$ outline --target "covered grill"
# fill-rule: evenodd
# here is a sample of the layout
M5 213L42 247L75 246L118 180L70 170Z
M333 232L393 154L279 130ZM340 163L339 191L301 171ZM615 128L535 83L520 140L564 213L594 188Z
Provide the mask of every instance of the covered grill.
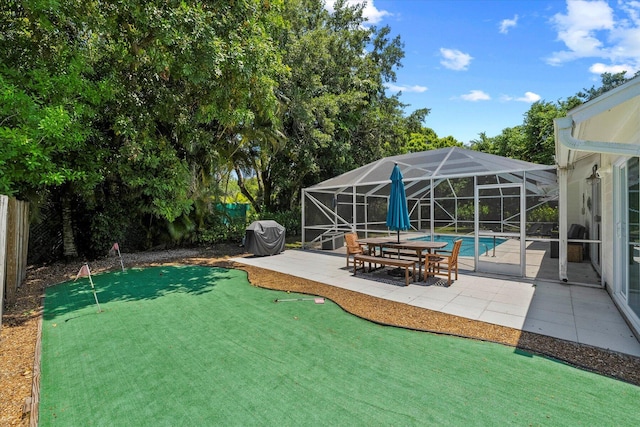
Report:
M284 251L285 245L285 228L274 220L264 220L262 221L255 221L248 226L245 231L245 248L247 252L260 256L278 254Z

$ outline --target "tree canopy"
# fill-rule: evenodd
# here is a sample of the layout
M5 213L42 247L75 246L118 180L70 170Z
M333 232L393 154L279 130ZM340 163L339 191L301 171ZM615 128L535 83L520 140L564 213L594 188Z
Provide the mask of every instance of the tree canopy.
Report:
M297 217L300 189L385 156L463 144L451 136L441 137L424 125L431 110L424 108L408 113L398 94L388 95L387 84L394 82L405 51L400 37L392 37L390 28L367 25L362 6L339 0L330 13L321 0L206 0L192 3L176 0L79 1L9 0L0 3L0 192L32 202L33 222L52 241L64 234L64 254L93 256L103 253L116 239L132 248L220 239L231 225L216 206L238 198L238 191L260 216L289 214L284 219ZM627 80L623 74L603 76L603 87L587 89L564 101L534 103L522 123L491 139L482 133L472 148L541 163L553 161L553 117Z
M48 209L61 217L57 225L75 234L64 242L88 241L80 252L99 253L114 239L128 238L148 247L165 239L172 242L197 239L199 232L210 227L215 204L227 198L228 180L235 179L241 192L259 213L295 209L301 187L345 171L384 155L409 147L409 127L416 127L416 115L406 117L397 96L386 96L385 83L395 80L395 72L404 54L400 37L390 38L390 29L367 26L360 7L339 0L330 14L321 0L257 0L184 2L176 0L136 0L109 2L10 0L0 5L0 192L34 202L34 222ZM423 120L427 111L417 114Z

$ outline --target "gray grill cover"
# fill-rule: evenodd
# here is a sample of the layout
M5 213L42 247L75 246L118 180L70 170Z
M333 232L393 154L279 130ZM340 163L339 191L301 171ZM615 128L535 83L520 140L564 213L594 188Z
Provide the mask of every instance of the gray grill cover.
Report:
M284 251L285 245L285 228L275 221L269 220L255 221L246 228L245 233L245 248L247 252L260 256L278 254Z

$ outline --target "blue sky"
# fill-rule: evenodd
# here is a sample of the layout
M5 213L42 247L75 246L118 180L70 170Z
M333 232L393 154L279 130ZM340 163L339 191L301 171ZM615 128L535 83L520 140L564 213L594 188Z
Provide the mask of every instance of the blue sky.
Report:
M431 108L424 125L431 128L441 137L450 135L466 144L484 132L490 137L498 135L505 128L522 124L524 115L536 100L553 101L567 98L586 88L600 87L600 73L627 70L628 78L640 69L640 0L368 0L364 13L371 24L378 26L389 25L393 36L400 35L404 45L403 67L397 71L397 81L388 86L388 94L402 92L401 101L408 105L407 113L419 108ZM352 3L365 3L360 0L348 0Z

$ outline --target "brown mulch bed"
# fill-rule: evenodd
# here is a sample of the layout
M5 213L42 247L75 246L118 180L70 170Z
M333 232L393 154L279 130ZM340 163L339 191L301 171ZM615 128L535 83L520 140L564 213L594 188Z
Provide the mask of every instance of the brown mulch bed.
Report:
M222 266L242 269L247 271L250 282L256 286L272 289L322 296L335 302L348 312L363 318L382 324L495 342L559 360L578 367L640 386L640 358L501 326L480 322L383 299L259 268L239 265L231 262L227 258L241 255L241 249L236 245L220 245L212 249L198 249L149 252L123 255L126 267L159 265L172 263ZM32 394L35 349L45 287L74 278L82 263L78 261L38 267L29 267L26 280L19 289L16 303L4 311L0 338L0 426L29 426L29 406L25 404ZM90 262L93 274L119 268L119 262L115 257Z

